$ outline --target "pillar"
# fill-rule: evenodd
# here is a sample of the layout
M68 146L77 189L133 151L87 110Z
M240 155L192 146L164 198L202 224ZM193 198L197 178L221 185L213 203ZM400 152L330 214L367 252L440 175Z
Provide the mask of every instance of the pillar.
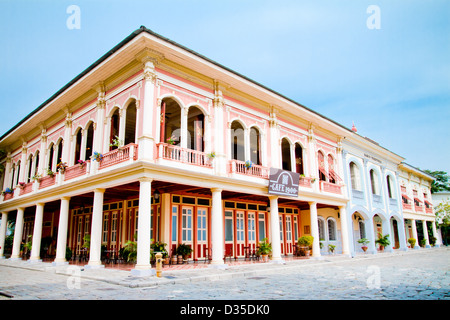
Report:
M91 225L91 233L89 253L89 261L87 267L92 268L101 267L101 241L102 231L103 209L103 201L105 189L96 188L94 191L93 209Z
M211 235L212 257L211 266L215 268L226 267L223 260L224 256L224 228L223 211L221 194L222 190L215 188L211 188L212 196L212 200L211 223Z
M341 227L342 247L342 254L346 255L350 255L349 239L348 234L349 234L348 229L348 220L346 208L345 206L339 206L339 211L341 222Z
M70 197L62 197L61 199L60 212L58 230L57 242L56 251L56 257L52 265L67 264L65 257L67 241L68 226L69 206Z
M152 270L150 262L150 252L151 248L150 245L151 235L150 231L151 219L151 188L152 178L144 177L139 179L140 184L139 197L139 217L138 221L137 244L137 259L135 268L131 271L132 275L141 276L151 275L155 274L155 270Z
M412 219L411 218L411 223L412 227L413 237L416 241L414 249L419 249L419 244L416 225L416 221Z
M424 239L426 240L425 246L426 248L430 248L429 237L428 233L427 222L426 220L422 220L423 228Z
M34 227L32 239L32 248L30 258L31 261L36 261L40 260L40 252L42 233L43 219L44 207L44 203L37 203L36 205L36 209Z
M437 232L436 225L435 221L432 221L432 227L433 237L435 237L436 238L435 247L440 247L442 243L440 237L439 237ZM0 245L2 244L1 239L0 237ZM0 252L0 258L1 256L1 250Z
M269 196L270 204L270 229L271 233L272 255L272 261L276 263L285 262L281 258L281 249L280 228L279 219L278 200L278 196Z
M320 250L320 243L318 225L317 207L317 203L315 202L309 202L310 208L310 217L311 231L311 235L314 239L313 242L313 246L312 251L313 249L312 257L318 258L321 257Z
M365 220L364 219L365 226L365 230L368 241L369 239L368 248L368 253L375 254L377 253L376 246L375 242L376 238L374 230L373 220L373 216Z
M22 240L23 231L24 215L24 208L17 208L17 214L16 219L14 236L12 252L11 259L19 259L20 251L20 247Z
M4 258L4 248L6 235L8 218L8 213L6 212L2 212L2 216L0 230L0 259Z

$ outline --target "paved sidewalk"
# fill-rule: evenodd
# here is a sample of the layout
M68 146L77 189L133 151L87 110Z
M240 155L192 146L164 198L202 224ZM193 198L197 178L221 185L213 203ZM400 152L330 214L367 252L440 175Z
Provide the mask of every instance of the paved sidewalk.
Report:
M83 279L89 279L132 288L143 287L151 287L168 284L186 283L202 281L209 281L233 279L266 275L276 273L281 273L301 267L307 267L322 266L329 264L355 261L365 259L374 259L385 258L391 256L409 255L418 257L426 250L442 250L443 253L448 252L450 248L445 247L437 248L389 252L374 254L361 254L352 258L340 255L327 255L317 259L312 258L308 259L294 260L287 261L283 264L276 264L271 262L265 263L229 266L226 270L209 267L200 269L184 270L175 270L169 271L163 268L162 277L151 276L141 277L132 276L130 271L121 270L110 268L89 269L82 267L72 265L54 266L48 262L33 262L19 260L3 259L0 260L0 266L19 268L56 274L70 276L77 276Z

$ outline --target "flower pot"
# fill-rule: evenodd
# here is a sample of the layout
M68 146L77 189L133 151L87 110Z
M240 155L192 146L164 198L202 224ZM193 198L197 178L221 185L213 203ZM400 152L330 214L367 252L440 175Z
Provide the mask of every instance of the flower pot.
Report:
M182 255L178 255L177 258L177 262L178 264L182 264L183 262L183 256Z
M260 255L262 256L262 261L264 262L268 262L269 260L269 259L268 255L264 254Z
M361 247L364 252L366 252L368 248L367 246L363 246Z
M176 265L177 263L177 256L173 255L175 256L172 256L172 265Z

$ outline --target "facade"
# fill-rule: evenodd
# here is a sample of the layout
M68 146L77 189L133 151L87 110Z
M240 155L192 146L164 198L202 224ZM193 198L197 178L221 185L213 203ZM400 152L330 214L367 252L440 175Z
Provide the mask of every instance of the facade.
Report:
M347 203L353 198L348 188L350 151L343 152L343 141L354 139L369 151L375 145L374 157L384 157L382 166L371 162L361 163L361 155L355 153L355 161L369 170L375 168L380 177L391 178L393 198L388 198L386 187L379 182L382 206L370 206L380 202L366 190L366 206L357 212L364 220L371 221L376 213L381 219L383 233L390 231L392 218L397 220L397 230L403 230L395 164L402 159L367 140L362 143L355 133L327 118L269 89L145 28L141 27L87 69L0 138L0 148L7 151L0 204L3 225L0 231L0 257L4 254L5 225L9 215L16 214L16 226L11 258L19 258L21 242L32 236L31 261L39 261L43 256L52 258L55 264L65 263L66 246L76 255L81 255L84 236L90 235L90 249L86 267L100 267L102 247L116 255L128 240L137 239L137 261L132 273L151 274L150 247L152 241L165 242L172 255L179 244L187 244L194 250L188 259L196 261L211 257L211 266L221 267L225 265L224 257L241 258L266 237L273 244L272 261L282 263L283 257L295 254L297 238L311 234L314 238L312 257L319 257L328 251L320 248L320 241L337 246L337 252L347 255L354 251L352 221L356 209ZM297 173L298 192L293 195L269 193L271 168ZM42 247L43 239L49 239L44 251L35 249Z
M438 234L435 221L436 217L433 208L431 193L431 183L436 178L406 163L402 162L398 168L403 210L403 216L405 220L405 230L407 239L412 238L416 239L415 248L419 248L421 244L426 247L430 247L429 229L432 235L436 239L435 245L439 247L442 243L441 238Z
M358 240L364 238L369 240L367 252L374 254L377 250L376 241L379 234L388 235L391 244L384 249L390 251L397 249L406 250L406 243L402 213L401 200L397 169L403 158L383 148L372 141L357 134L343 142L344 175L349 201L347 207L348 219L351 223L349 227L351 243L351 254L362 252L361 245Z

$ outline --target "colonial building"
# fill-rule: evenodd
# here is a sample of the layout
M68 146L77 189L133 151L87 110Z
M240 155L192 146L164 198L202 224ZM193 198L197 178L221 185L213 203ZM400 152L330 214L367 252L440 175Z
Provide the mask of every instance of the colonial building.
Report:
M320 248L320 239L338 247L338 252L348 255L355 250L353 236L356 216L368 223L366 230L376 229L375 214L380 218L383 234L392 227L403 230L395 165L402 159L329 119L199 54L145 28L140 27L32 112L0 138L0 149L7 151L0 204L3 225L0 231L0 256L4 254L5 223L10 215L17 215L11 259L19 258L21 242L32 236L31 261L39 261L45 253L55 264L66 263L65 254L67 247L76 255L82 255L83 237L90 235L90 246L87 267L101 267L101 246L116 255L128 240L137 239L137 261L132 273L151 274L150 247L152 241L163 241L172 255L179 244L186 244L193 249L189 260L211 259L211 266L224 267L224 258L241 258L267 237L273 246L272 260L277 263L294 254L296 241L302 235L313 235L313 257L319 257L327 251ZM361 191L365 204L357 208L350 182L350 165L354 162L360 169L360 183L366 185L373 169L378 178L376 193L365 187ZM362 146L370 156L367 162L361 152L345 151L343 160L343 141L350 141L349 147ZM281 183L270 181L275 172L279 168ZM44 239L49 239L44 253L40 250ZM402 233L397 231L402 249Z
M362 251L358 240L364 238L370 240L367 245L369 253L375 253L377 249L376 241L379 235L388 235L391 244L384 249L392 252L392 248L406 250L406 243L401 203L401 196L397 172L397 166L405 159L380 146L376 142L356 134L343 141L344 174L349 200L347 208L350 234L352 254Z
M407 239L412 238L416 239L414 248L418 248L421 244L425 247L430 247L430 233L435 239L434 241L436 246L442 245L441 239L438 235L435 222L436 218L433 208L431 193L431 183L436 178L402 161L398 168L403 210L403 216L405 220L405 228Z

